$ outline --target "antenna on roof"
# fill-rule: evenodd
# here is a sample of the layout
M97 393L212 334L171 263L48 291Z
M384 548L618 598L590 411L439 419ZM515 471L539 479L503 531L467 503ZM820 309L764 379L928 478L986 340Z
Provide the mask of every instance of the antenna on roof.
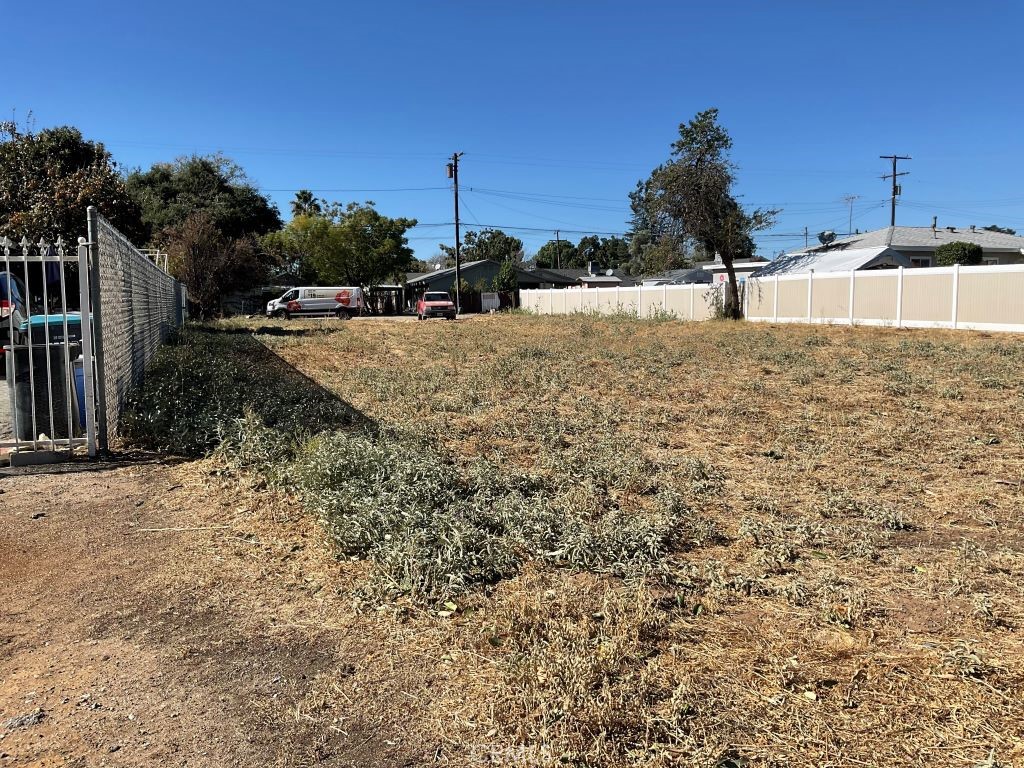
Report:
M836 238L836 233L831 230L826 230L828 231L819 232L817 236L819 240L823 245L827 246L834 242Z

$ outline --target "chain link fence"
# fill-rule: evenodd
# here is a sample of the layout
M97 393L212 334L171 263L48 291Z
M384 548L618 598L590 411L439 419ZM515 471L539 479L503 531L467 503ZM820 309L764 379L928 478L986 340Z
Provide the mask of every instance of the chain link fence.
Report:
M100 449L106 448L107 435L116 433L130 390L141 385L146 367L162 343L185 322L187 314L187 297L185 287L132 245L130 241L94 209L89 208L89 239L92 249L91 270L98 379L98 426Z

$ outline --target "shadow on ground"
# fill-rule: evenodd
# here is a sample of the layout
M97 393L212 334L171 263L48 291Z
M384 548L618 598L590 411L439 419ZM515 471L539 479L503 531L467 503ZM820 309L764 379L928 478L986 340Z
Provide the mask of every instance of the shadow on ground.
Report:
M148 371L144 386L131 397L128 409L122 420L122 436L133 446L180 455L201 455L238 433L244 423L255 420L288 442L326 430L342 430L376 435L377 423L273 353L249 332L199 326L182 331L175 340L160 351Z

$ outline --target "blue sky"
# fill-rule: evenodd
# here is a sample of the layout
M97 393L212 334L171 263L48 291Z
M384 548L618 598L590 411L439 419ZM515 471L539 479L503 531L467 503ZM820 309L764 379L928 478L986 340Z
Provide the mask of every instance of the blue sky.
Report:
M183 154L222 151L240 163L286 214L293 190L304 187L341 201L373 199L386 214L415 217L425 225L450 223L453 206L444 173L445 157L462 150L463 219L469 224L498 224L523 238L530 253L553 236L551 231L625 232L630 189L666 157L680 122L713 105L734 139L739 193L748 205L774 204L785 209L773 231L758 241L764 255L803 244L801 232L848 228L847 194L856 195L853 227L867 229L888 225L885 153L910 154L897 223L926 226L938 214L940 226L998 223L1024 231L1024 69L1019 48L1024 9L1020 2L718 2L366 2L40 3L0 0L6 50L0 80L0 112L34 113L37 128L68 123L107 145L123 167L143 166ZM423 226L410 233L418 256L425 258L453 239L451 226Z

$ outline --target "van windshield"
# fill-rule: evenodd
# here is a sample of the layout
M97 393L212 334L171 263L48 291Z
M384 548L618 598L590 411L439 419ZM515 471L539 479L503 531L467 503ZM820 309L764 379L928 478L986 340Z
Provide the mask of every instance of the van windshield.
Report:
M296 290L289 291L280 298L279 301L289 301L297 299L298 295L298 291Z
M434 292L430 293L426 293L424 297L424 301L432 301L436 302L441 301L450 301L449 294L442 292Z

